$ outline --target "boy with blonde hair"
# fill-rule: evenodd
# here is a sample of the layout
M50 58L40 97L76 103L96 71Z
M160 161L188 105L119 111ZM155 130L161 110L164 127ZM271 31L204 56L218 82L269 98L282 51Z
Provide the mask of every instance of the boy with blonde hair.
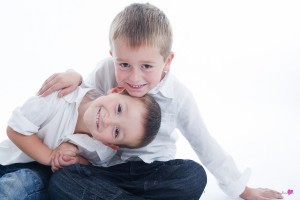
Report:
M177 134L177 128L189 142L203 164L216 178L222 190L228 195L234 197L240 197L250 200L262 200L281 199L282 195L278 192L267 189L256 189L247 187L246 183L250 173L246 170L243 174L238 170L232 158L226 153L209 133L206 128L191 92L171 73L170 67L174 54L171 50L172 46L172 32L170 22L164 13L156 7L150 4L139 4L135 3L128 6L117 15L111 24L109 37L111 57L100 61L94 70L81 85L85 87L93 86L104 92L111 87L119 85L124 86L130 95L140 97L147 93L153 96L160 105L162 112L162 123L158 134L155 140L144 148L134 149L121 149L107 167L98 167L79 165L74 165L60 170L51 177L49 188L50 194L53 199L61 199L65 197L72 199L153 199L188 200L199 199L206 185L207 177L204 168L198 163L191 160L175 159ZM81 82L81 76L73 71L55 74L45 81L39 93L46 96L53 91L63 88L59 95L63 96L75 87Z

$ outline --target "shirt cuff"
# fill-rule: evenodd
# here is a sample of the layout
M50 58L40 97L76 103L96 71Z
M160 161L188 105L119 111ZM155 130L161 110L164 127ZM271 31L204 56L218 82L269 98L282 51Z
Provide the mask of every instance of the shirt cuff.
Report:
M224 185L221 184L219 185L220 187L228 196L233 197L239 197L244 191L246 187L247 183L249 180L251 173L251 171L248 167L241 175L239 179L235 181L230 184Z

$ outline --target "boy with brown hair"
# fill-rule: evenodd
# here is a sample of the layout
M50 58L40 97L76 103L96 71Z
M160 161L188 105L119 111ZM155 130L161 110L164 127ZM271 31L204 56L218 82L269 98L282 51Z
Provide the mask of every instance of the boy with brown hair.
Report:
M68 95L59 99L56 92L46 97L34 96L28 99L21 107L17 107L12 114L8 122L7 133L9 139L0 143L0 200L11 199L48 199L47 188L51 172L63 167L76 163L88 164L90 163L96 166L105 165L114 155L120 147L127 148L139 148L147 145L154 139L160 127L161 115L160 108L157 102L149 94L139 98L130 96L123 88L119 87L112 89L110 94L101 96L98 92L91 88L85 88L77 87L77 89Z

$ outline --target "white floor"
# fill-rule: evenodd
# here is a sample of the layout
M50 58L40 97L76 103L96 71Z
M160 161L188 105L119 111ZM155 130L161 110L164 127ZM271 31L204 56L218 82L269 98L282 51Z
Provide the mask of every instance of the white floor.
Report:
M161 8L168 15L174 29L174 42L173 49L175 56L171 67L174 73L193 91L207 127L220 144L232 155L240 169L251 168L252 174L248 185L252 187L269 187L285 193L290 189L295 192L290 195L285 194L285 199L300 200L300 161L299 157L300 131L300 25L300 5L298 1L275 1L269 0L249 1L223 0L203 1L166 1L152 0L151 2ZM61 1L15 1L0 1L0 56L1 75L0 82L0 141L5 139L6 124L12 110L37 92L43 81L55 72L61 72L71 68L81 73L84 77L91 72L99 60L109 56L108 31L109 25L117 13L133 0L122 0L103 3L99 1L67 0ZM215 200L229 200L217 185L213 176L208 172L208 184L202 199ZM198 160L186 141L180 137L177 157Z
M293 137L286 133L286 136L269 138L267 135L266 137L262 136L248 142L252 144L250 146L247 141L241 141L235 140L235 143L228 144L231 153L240 169L241 171L247 167L251 168L252 174L248 186L253 187L271 188L283 193L285 199L296 200L300 200L300 161L297 152L299 152L299 137ZM227 197L218 186L214 177L207 170L208 176L208 183L204 194L201 199L216 200L226 200L235 199ZM179 145L178 156L180 158L188 158L198 160L194 152L190 149L189 144L182 137L178 145ZM293 194L287 195L288 190L293 190ZM295 132L299 133L300 129ZM226 147L226 140L224 143ZM229 134L228 137L232 137Z

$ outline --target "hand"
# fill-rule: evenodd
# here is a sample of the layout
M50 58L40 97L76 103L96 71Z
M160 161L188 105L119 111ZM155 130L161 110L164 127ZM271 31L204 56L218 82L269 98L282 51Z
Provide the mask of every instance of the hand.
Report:
M64 96L75 90L76 87L81 84L82 80L82 79L81 75L77 72L72 70L68 70L68 71L61 73L56 73L52 75L44 82L42 86L38 92L38 95L42 96L46 96L50 94L55 91L62 90L58 93L60 97Z
M252 188L246 187L245 191L239 196L243 199L250 200L270 200L279 199L283 199L283 198L282 194L276 191L270 189L264 188Z
M62 144L52 151L51 158L51 168L53 172L59 169L60 168L73 164L76 164L74 163L78 162L77 153L78 155L78 150L76 146L70 143L65 142L67 143L62 143Z
M76 163L85 164L90 164L88 160L78 154L78 150L76 146L70 143L66 143L68 142L61 144L60 146L53 150L51 162L51 168L53 172L57 171L59 169Z

